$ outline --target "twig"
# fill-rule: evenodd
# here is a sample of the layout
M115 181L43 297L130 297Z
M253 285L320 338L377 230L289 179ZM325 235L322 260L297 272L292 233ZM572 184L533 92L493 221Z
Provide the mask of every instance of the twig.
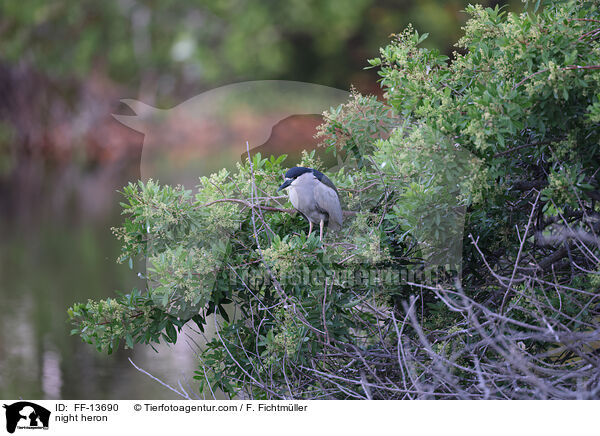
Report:
M517 267L519 263L521 256L533 218L535 210L536 211L539 198L540 198L541 192L538 192L537 196L533 203L527 224L522 238L520 242L519 249L514 264L513 271L500 307L500 314L504 314L504 308L507 298L508 294L510 293L513 282L517 271Z
M600 20L584 18L576 18L572 19L568 19L567 21L576 21L593 22L600 23Z
M191 400L192 399L182 388L182 393L168 384L162 381L148 372L139 367L133 362L131 358L128 358L129 361L136 370L145 374L165 387L169 389L178 395L185 399Z
M492 156L495 158L500 157L511 153L525 148L532 147L540 145L544 145L549 144L553 142L552 140L546 140L548 141L543 141L532 143L525 144L497 153Z
M241 204L249 208L254 209L258 209L266 211L287 213L290 214L294 214L298 212L294 209L272 207L259 205L242 199L228 198L222 198L224 199L219 199L197 206L197 208L202 208L210 206L216 204L226 202ZM359 212L355 211L342 211L343 215L348 216L356 215Z
M198 208L208 207L214 204L226 202L241 204L253 209L256 208L263 210L269 211L289 213L292 214L296 212L294 209L287 209L258 205L245 200L232 198L225 198L221 199L218 199L198 206Z
M558 68L558 70L564 71L567 70L591 70L600 69L600 65L590 65L586 66L570 65L570 66ZM515 86L511 89L514 90L524 83L524 82L537 75L541 74L550 70L549 68L545 68L545 69L538 71L527 76L519 82Z

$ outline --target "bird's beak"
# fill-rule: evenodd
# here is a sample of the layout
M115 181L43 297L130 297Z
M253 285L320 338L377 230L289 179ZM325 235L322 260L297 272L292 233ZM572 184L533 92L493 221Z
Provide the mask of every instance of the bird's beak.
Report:
M277 192L278 192L283 189L287 188L291 183L292 181L291 179L288 179L278 188Z

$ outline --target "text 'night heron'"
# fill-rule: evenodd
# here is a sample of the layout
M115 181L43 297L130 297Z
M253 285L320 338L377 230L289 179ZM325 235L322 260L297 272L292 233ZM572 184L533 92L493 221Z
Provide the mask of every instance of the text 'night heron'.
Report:
M338 193L336 188L329 178L319 171L314 169L303 167L296 167L288 170L285 175L285 181L278 189L278 191L287 188L290 201L295 209L299 211L309 222L309 231L308 236L310 236L314 224L320 224L320 240L322 240L324 224L327 223L330 230L336 230L341 228L343 217Z

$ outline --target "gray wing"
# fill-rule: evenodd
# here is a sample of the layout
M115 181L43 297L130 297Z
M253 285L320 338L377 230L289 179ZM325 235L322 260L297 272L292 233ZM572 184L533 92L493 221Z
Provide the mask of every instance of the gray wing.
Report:
M318 183L315 188L314 193L317 206L319 209L325 212L329 215L329 227L331 230L335 230L341 227L343 219L341 207L337 191L324 184Z
M337 189L333 183L326 175L321 173L322 176L320 180L321 182L322 183L330 187L331 188L338 194L338 193Z

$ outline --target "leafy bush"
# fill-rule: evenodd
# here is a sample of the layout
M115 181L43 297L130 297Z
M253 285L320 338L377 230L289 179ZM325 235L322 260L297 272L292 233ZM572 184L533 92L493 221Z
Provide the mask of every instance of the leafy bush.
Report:
M122 339L129 348L136 343L174 342L183 324L192 319L206 338L196 376L204 393L220 390L241 398L593 398L598 397L600 366L595 344L600 340L598 294L600 269L598 191L600 88L600 23L596 4L584 2L553 2L538 13L507 14L501 10L469 6L470 19L451 62L436 51L419 47L425 38L410 27L396 37L370 65L379 68L385 101L354 94L349 102L326 113L318 134L346 165L329 174L338 187L345 215L344 228L319 242L317 235L306 236L306 222L285 207L286 197L274 197L286 158L256 156L231 174L224 171L201 180L196 194L150 181L125 187L125 224L114 232L123 240L122 262L146 255L148 288L115 299L76 305L69 310L77 333L100 349L113 350ZM318 167L314 154L306 154L303 164Z

